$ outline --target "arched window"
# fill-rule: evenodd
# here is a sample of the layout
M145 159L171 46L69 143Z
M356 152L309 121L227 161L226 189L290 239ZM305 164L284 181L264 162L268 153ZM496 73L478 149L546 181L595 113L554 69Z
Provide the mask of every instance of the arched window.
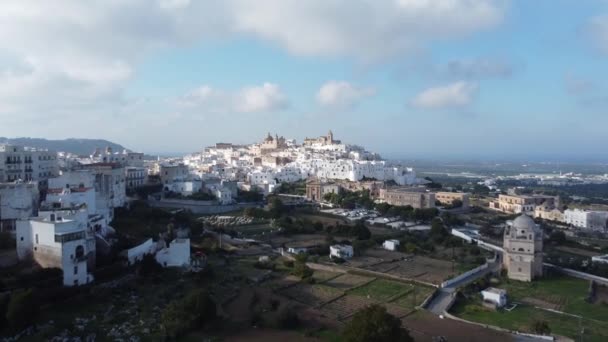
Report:
M75 252L75 256L76 258L80 258L84 257L84 247L82 245L78 245L76 248Z

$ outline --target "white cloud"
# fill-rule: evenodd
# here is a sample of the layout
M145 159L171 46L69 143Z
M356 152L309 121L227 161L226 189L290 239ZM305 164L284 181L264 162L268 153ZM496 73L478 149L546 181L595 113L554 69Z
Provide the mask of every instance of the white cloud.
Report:
M365 1L339 0L259 0L192 1L188 0L101 0L95 1L65 0L41 1L2 0L0 7L0 114L26 115L39 118L68 116L72 119L96 116L95 120L103 120L110 113L121 113L124 103L129 102L126 90L133 79L141 62L160 49L169 49L212 40L241 39L255 39L270 42L296 56L343 57L362 62L376 62L391 58L398 58L415 52L438 40L460 39L476 32L490 29L501 22L508 0L387 0ZM244 112L273 110L287 106L279 87L270 84L243 90L239 93L213 97L213 101L231 104L230 108ZM17 124L9 129L0 127L0 134L28 134L30 126ZM77 128L85 127L79 119L57 123Z
M284 109L289 105L286 97L282 92L278 85L270 83L264 83L264 85L245 88L238 93L235 102L237 111L242 112L250 112L273 111Z
M413 105L420 108L434 109L438 109L456 107L463 107L469 105L473 100L478 90L478 85L475 83L460 81L448 85L429 88L418 94L412 101Z
M591 18L587 26L587 32L594 43L599 50L608 55L608 14L604 14Z
M329 81L321 86L316 96L318 103L325 106L342 107L350 107L354 105L364 98L371 96L375 94L375 89L368 87L362 87L354 85L346 81Z
M235 92L228 91L212 88L211 86L205 85L192 90L177 100L177 104L183 107L192 108L218 113L235 112L247 113L260 112L272 112L282 110L288 107L289 102L287 98L283 93L280 87L276 84L266 82L259 86L255 86L245 87Z

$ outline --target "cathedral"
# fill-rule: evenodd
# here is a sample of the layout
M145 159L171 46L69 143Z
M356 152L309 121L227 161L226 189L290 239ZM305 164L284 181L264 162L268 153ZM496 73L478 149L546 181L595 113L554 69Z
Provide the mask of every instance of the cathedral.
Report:
M543 246L543 233L541 228L535 223L531 217L522 214L505 227L503 248L505 252L503 258L503 266L507 270L508 278L521 281L531 281L536 278L541 277L543 272L543 256L542 252Z

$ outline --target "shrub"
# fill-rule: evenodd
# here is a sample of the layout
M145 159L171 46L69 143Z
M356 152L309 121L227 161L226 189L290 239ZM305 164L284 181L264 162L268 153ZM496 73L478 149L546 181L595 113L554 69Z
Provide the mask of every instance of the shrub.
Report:
M9 326L15 332L21 331L34 323L40 310L38 301L34 297L32 289L28 289L26 290L20 290L12 293L6 310L6 320Z
M401 321L396 317L388 313L385 308L376 304L368 307L356 313L351 321L344 328L342 335L343 341L354 342L374 342L393 341L408 342L413 341L407 330L401 326Z
M182 299L171 302L165 309L161 318L163 329L167 338L177 338L194 329L202 328L208 323L216 318L217 314L217 310L216 305L210 297L207 292L200 289L195 289L190 292Z
M300 326L300 321L299 317L294 309L290 307L286 307L279 312L277 322L278 328L283 329L296 329Z
M0 232L0 250L5 249L11 249L16 248L16 241L13 235L9 232Z

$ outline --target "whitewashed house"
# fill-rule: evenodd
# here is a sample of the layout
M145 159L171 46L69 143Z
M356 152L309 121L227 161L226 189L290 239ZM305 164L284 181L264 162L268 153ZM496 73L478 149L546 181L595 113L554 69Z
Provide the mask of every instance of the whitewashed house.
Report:
M93 276L89 273L87 264L89 251L91 245L88 241L92 233L87 226L87 213L83 211L67 217L60 216L64 212L50 212L45 214L49 216L41 216L17 222L16 238L17 242L17 253L20 260L34 259L42 268L58 268L63 270L63 285L68 286L76 286L86 284L93 281Z
M164 267L186 267L190 266L191 259L190 248L190 239L186 238L179 238L172 241L169 246L161 249L157 252L155 257L157 262Z
M399 240L393 239L389 240L384 241L383 246L384 249L392 251L396 251L398 248L400 244Z
M491 287L481 291L483 301L488 302L494 304L498 308L504 307L507 303L507 294L506 290Z
M349 259L353 257L354 253L353 248L351 245L347 245L337 244L338 245L334 245L330 246L330 259L332 258L336 258Z

